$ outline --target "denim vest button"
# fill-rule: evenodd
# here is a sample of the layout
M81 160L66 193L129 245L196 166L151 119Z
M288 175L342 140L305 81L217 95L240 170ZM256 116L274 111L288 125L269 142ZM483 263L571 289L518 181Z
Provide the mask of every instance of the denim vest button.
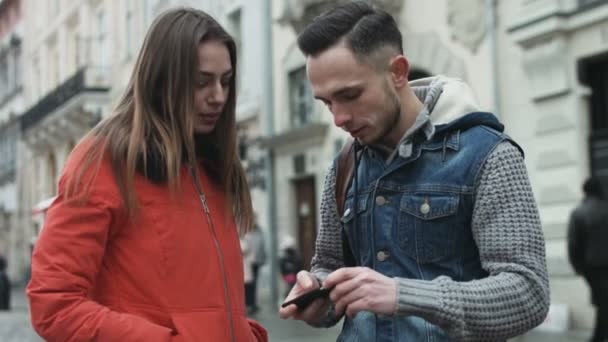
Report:
M381 262L385 261L389 256L390 254L387 252L383 251L379 251L378 253L377 251L377 260Z
M425 203L422 204L420 208L420 212L424 215L426 215L430 212L430 208L431 209L429 204L425 202Z
M382 206L387 203L387 201L385 197L383 196L379 196L377 197L376 198L376 203L378 206Z
M345 217L349 215L350 213L350 208L347 208L344 212L343 216Z

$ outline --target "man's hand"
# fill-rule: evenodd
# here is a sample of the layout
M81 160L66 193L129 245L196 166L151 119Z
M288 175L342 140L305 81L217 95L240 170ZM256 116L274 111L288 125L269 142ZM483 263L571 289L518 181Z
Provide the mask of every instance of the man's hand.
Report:
M322 319L328 310L331 303L328 299L321 299L316 299L316 300L303 310L298 310L295 304L290 305L279 310L279 316L283 319L294 318L292 319L302 320L310 324L311 323L316 322ZM307 271L300 271L297 275L297 281L285 300L284 302L288 301L298 296L318 288L320 287L320 285L315 277Z
M346 315L350 318L354 317L359 311L369 311L377 314L388 315L392 315L395 310L397 298L397 284L396 280L385 276L373 270L366 267L350 267L339 269L333 272L324 280L323 285L326 288L334 287L330 294L330 299L335 305L336 314L341 315L346 309Z

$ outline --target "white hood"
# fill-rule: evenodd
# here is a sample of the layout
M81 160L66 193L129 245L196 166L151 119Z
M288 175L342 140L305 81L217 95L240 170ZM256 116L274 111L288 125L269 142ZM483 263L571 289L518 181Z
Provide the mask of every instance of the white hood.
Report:
M480 109L477 101L472 89L462 80L455 78L451 78L441 75L412 81L410 84L415 93L423 103L426 110L422 109L430 118L433 125L447 124L469 113L479 111Z

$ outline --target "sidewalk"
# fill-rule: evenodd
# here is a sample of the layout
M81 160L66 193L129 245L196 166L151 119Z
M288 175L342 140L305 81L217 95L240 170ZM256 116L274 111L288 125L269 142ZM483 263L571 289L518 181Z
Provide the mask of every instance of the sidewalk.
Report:
M278 305L272 305L269 296L269 292L260 289L258 296L258 303L261 310L251 317L263 325L268 330L269 336L269 341L274 342L335 342L341 328L341 322L329 329L309 327L305 322L290 320L283 320L278 317Z
M538 332L534 331L529 333L524 336L516 338L511 340L513 342L581 342L588 341L591 335L591 331L569 331L564 333L560 333Z
M270 341L301 342L308 341L313 342L332 342L336 340L342 326L342 322L329 329L320 329L311 327L302 322L290 320L282 320L278 317L277 306L273 307L270 302L268 291L261 290L259 294L260 312L256 313L252 318L258 321L268 330ZM591 335L591 331L570 331L563 333L554 333L533 331L525 335L510 340L510 342L583 342L587 341Z
M11 299L12 309L11 311L0 312L0 342L40 342L42 341L33 330L30 323L28 309L24 291L24 288L13 288Z
M341 322L329 329L313 328L302 322L291 320L283 320L278 317L278 305L273 305L270 301L268 290L261 290L259 294L259 303L261 310L251 317L263 325L268 330L270 342L332 342L336 340L342 326ZM13 289L13 311L0 313L0 342L37 342L42 341L31 328L25 296L23 289ZM591 335L591 331L573 331L561 334L533 332L511 340L511 342L580 342L587 341Z

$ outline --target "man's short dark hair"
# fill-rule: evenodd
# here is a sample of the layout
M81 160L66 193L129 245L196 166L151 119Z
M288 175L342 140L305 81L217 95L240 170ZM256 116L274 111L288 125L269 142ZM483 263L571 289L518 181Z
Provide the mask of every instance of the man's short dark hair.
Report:
M397 24L393 17L385 11L374 7L362 1L354 1L336 7L315 18L304 30L299 36L297 41L300 49L306 56L315 56L335 45L343 39L358 59L363 59L382 48L391 46L398 54L403 54L402 37Z
M595 177L590 177L584 182L583 187L584 194L589 197L594 197L602 199L604 199L604 192L603 185L599 178Z

